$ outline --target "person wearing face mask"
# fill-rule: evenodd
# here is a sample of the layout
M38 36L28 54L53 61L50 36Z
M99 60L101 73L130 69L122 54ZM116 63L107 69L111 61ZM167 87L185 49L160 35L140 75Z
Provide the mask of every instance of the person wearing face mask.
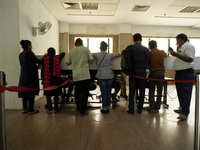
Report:
M188 37L184 34L183 33L176 36L177 44L177 52L173 51L173 49L171 48L169 48L170 54L175 57L174 66L174 68L176 72L175 76L175 80L192 80L194 77L194 71L193 69L194 65L195 49L193 45L188 42ZM176 87L179 103L181 108L173 111L180 114L177 118L178 119L181 121L182 121L186 120L190 112L190 106L192 91L193 83L189 82L176 82Z

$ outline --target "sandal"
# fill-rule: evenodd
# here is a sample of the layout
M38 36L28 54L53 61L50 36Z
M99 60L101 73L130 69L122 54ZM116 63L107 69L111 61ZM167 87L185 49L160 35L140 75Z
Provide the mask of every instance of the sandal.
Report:
M61 111L61 109L57 109L59 110L55 110L54 113L57 113Z
M22 109L22 112L20 113L24 114L28 113L28 109Z
M181 114L181 109L177 109L173 111L176 113Z
M48 114L52 114L52 111L47 111Z
M186 116L182 114L176 118L179 119L181 121L185 121L187 118L187 116Z
M28 115L32 115L40 112L38 111L40 110L35 110L32 112L28 112Z

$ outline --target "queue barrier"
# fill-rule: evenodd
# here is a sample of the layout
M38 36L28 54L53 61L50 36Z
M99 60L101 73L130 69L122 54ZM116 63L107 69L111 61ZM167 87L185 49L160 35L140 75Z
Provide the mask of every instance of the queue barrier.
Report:
M194 143L194 150L199 150L200 146L200 123L199 125L200 120L199 118L200 114L199 107L200 109L199 99L200 87L199 89L200 81L200 74L197 74L196 77L196 95L195 114L195 124ZM0 80L0 92L1 96L2 98L2 96L6 90L14 92L27 92L41 90L47 91L54 90L61 86L66 85L71 79L71 78L69 79L59 86L52 86L42 89L35 89L22 87L16 86L12 86L6 87L4 82ZM0 140L1 145L0 145L2 150L6 150L5 125L5 114L4 110L5 108L2 108L2 104L5 107L4 100L1 98L1 118L1 124L2 122L0 129L1 127L1 142ZM190 82L194 83L195 82L195 78L192 80L168 80L162 79L148 78L132 75L130 75L136 78L148 80L162 81L165 82ZM2 73L0 71L0 79L2 75L1 75ZM4 95L3 98L4 99ZM3 74L4 76L4 73Z
M7 90L13 92L24 92L37 91L41 90L46 91L54 90L58 88L67 84L71 79L70 77L69 79L62 84L60 85L56 85L52 86L42 89L36 89L23 87L17 86L11 86L7 87L4 85L0 85L0 93L2 93Z

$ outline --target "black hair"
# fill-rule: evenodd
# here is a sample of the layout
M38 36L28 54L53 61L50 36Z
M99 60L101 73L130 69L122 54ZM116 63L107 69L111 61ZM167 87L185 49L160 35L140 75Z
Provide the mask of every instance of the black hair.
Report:
M153 40L152 39L149 43L149 48L157 48L157 42Z
M137 33L133 35L133 38L134 42L138 41L142 41L142 37L140 33Z
M55 49L51 47L47 50L48 55L53 56L55 55Z
M78 38L77 38L75 42L76 45L83 45L83 43L82 39Z
M21 40L20 43L21 47L25 50L29 49L28 48L28 44L29 45L32 43L28 40Z
M182 39L184 41L188 41L188 39L187 35L186 35L182 33L176 36L177 39Z
M103 50L107 50L108 44L106 42L102 41L100 44L100 49Z

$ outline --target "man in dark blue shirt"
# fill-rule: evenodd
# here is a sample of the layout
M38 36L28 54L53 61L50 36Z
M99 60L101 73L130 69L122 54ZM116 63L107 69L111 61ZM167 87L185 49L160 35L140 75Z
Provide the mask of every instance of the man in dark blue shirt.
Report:
M142 77L146 77L147 72L146 74L147 63L150 59L150 54L149 49L143 46L142 47L141 41L142 43L142 38L141 34L137 33L133 35L134 46L133 44L131 51L132 51L133 75L134 75ZM146 80L136 78L131 75L129 77L129 107L127 111L128 113L133 114L134 114L134 96L136 87L138 90L139 88L139 102L137 106L138 110L138 113L141 114L142 112L143 105L144 101L145 91L146 84Z

